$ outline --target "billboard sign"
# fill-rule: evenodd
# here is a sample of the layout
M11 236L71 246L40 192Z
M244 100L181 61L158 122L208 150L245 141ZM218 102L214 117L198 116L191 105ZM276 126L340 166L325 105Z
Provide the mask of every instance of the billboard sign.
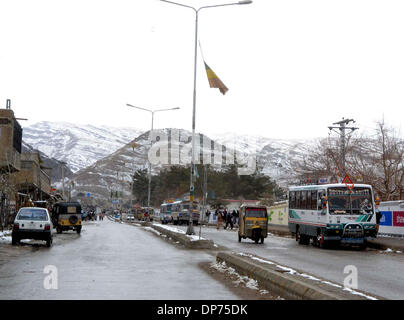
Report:
M394 211L393 214L393 226L398 227L404 227L404 211Z
M382 211L381 210L382 216L380 220L380 225L383 226L392 226L392 211Z

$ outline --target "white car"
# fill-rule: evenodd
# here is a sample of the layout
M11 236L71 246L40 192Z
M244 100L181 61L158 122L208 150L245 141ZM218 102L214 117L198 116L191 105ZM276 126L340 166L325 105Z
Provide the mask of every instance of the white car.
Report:
M14 221L12 233L12 244L15 245L19 243L23 239L29 239L42 240L46 241L47 248L51 246L53 241L53 229L51 219L48 210L44 208L32 207L24 207L19 210Z

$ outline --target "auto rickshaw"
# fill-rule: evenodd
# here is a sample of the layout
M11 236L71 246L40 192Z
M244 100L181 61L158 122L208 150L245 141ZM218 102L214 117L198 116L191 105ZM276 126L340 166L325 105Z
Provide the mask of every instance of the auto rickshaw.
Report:
M268 218L266 206L251 205L247 205L243 204L240 208L239 227L238 236L238 240L240 243L242 238L244 239L249 238L258 243L260 239L263 244L264 240L267 236L268 230Z
M57 233L61 233L66 230L75 230L79 235L82 228L82 217L81 213L82 211L81 206L79 202L57 202L53 207L51 212L52 216L52 221L54 228L56 228Z

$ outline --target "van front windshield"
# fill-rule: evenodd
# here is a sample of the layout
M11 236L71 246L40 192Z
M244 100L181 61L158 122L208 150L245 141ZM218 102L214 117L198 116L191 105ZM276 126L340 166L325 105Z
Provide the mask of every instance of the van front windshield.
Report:
M246 211L246 217L263 218L267 216L267 213L265 208L247 208Z
M337 187L328 189L328 194L329 214L350 214L354 215L361 214L371 214L373 210L372 194L370 188L355 188L351 191L344 187Z

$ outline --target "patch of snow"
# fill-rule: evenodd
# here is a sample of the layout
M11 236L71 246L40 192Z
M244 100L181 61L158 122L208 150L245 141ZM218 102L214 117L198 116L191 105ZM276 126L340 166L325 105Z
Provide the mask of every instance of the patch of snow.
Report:
M211 267L222 273L228 273L229 275L233 275L237 277L237 278L233 283L237 285L237 286L241 284L245 285L246 287L251 289L254 290L259 290L258 286L258 282L254 279L252 279L246 276L242 276L238 273L237 273L235 269L231 267L228 267L224 261L220 263L219 262L215 262L211 263Z
M368 299L373 300L377 300L377 298L370 296L354 290L350 288L344 287L344 288L340 285L327 281L319 279L310 275L304 273L300 273L295 270L291 268L280 265L276 265L276 267L286 271L290 274L293 275L301 276L308 279L315 281L319 281L322 283L339 288L343 288L343 290L347 291L353 294L362 296ZM241 256L245 256L257 261L270 264L275 264L273 262L255 257L253 255L249 254L241 253L236 253Z
M160 236L161 234L161 233L154 229L150 227L144 227L144 229L152 232Z
M371 300L377 300L377 299L371 296L366 295L360 292L359 292L347 287L344 287L343 291L347 291L355 295L359 295Z
M182 230L171 226L163 225L159 225L160 227L170 231L173 232L185 235L189 238L190 238L190 241L207 240L201 237L200 239L199 236L195 235L186 235L186 232Z

